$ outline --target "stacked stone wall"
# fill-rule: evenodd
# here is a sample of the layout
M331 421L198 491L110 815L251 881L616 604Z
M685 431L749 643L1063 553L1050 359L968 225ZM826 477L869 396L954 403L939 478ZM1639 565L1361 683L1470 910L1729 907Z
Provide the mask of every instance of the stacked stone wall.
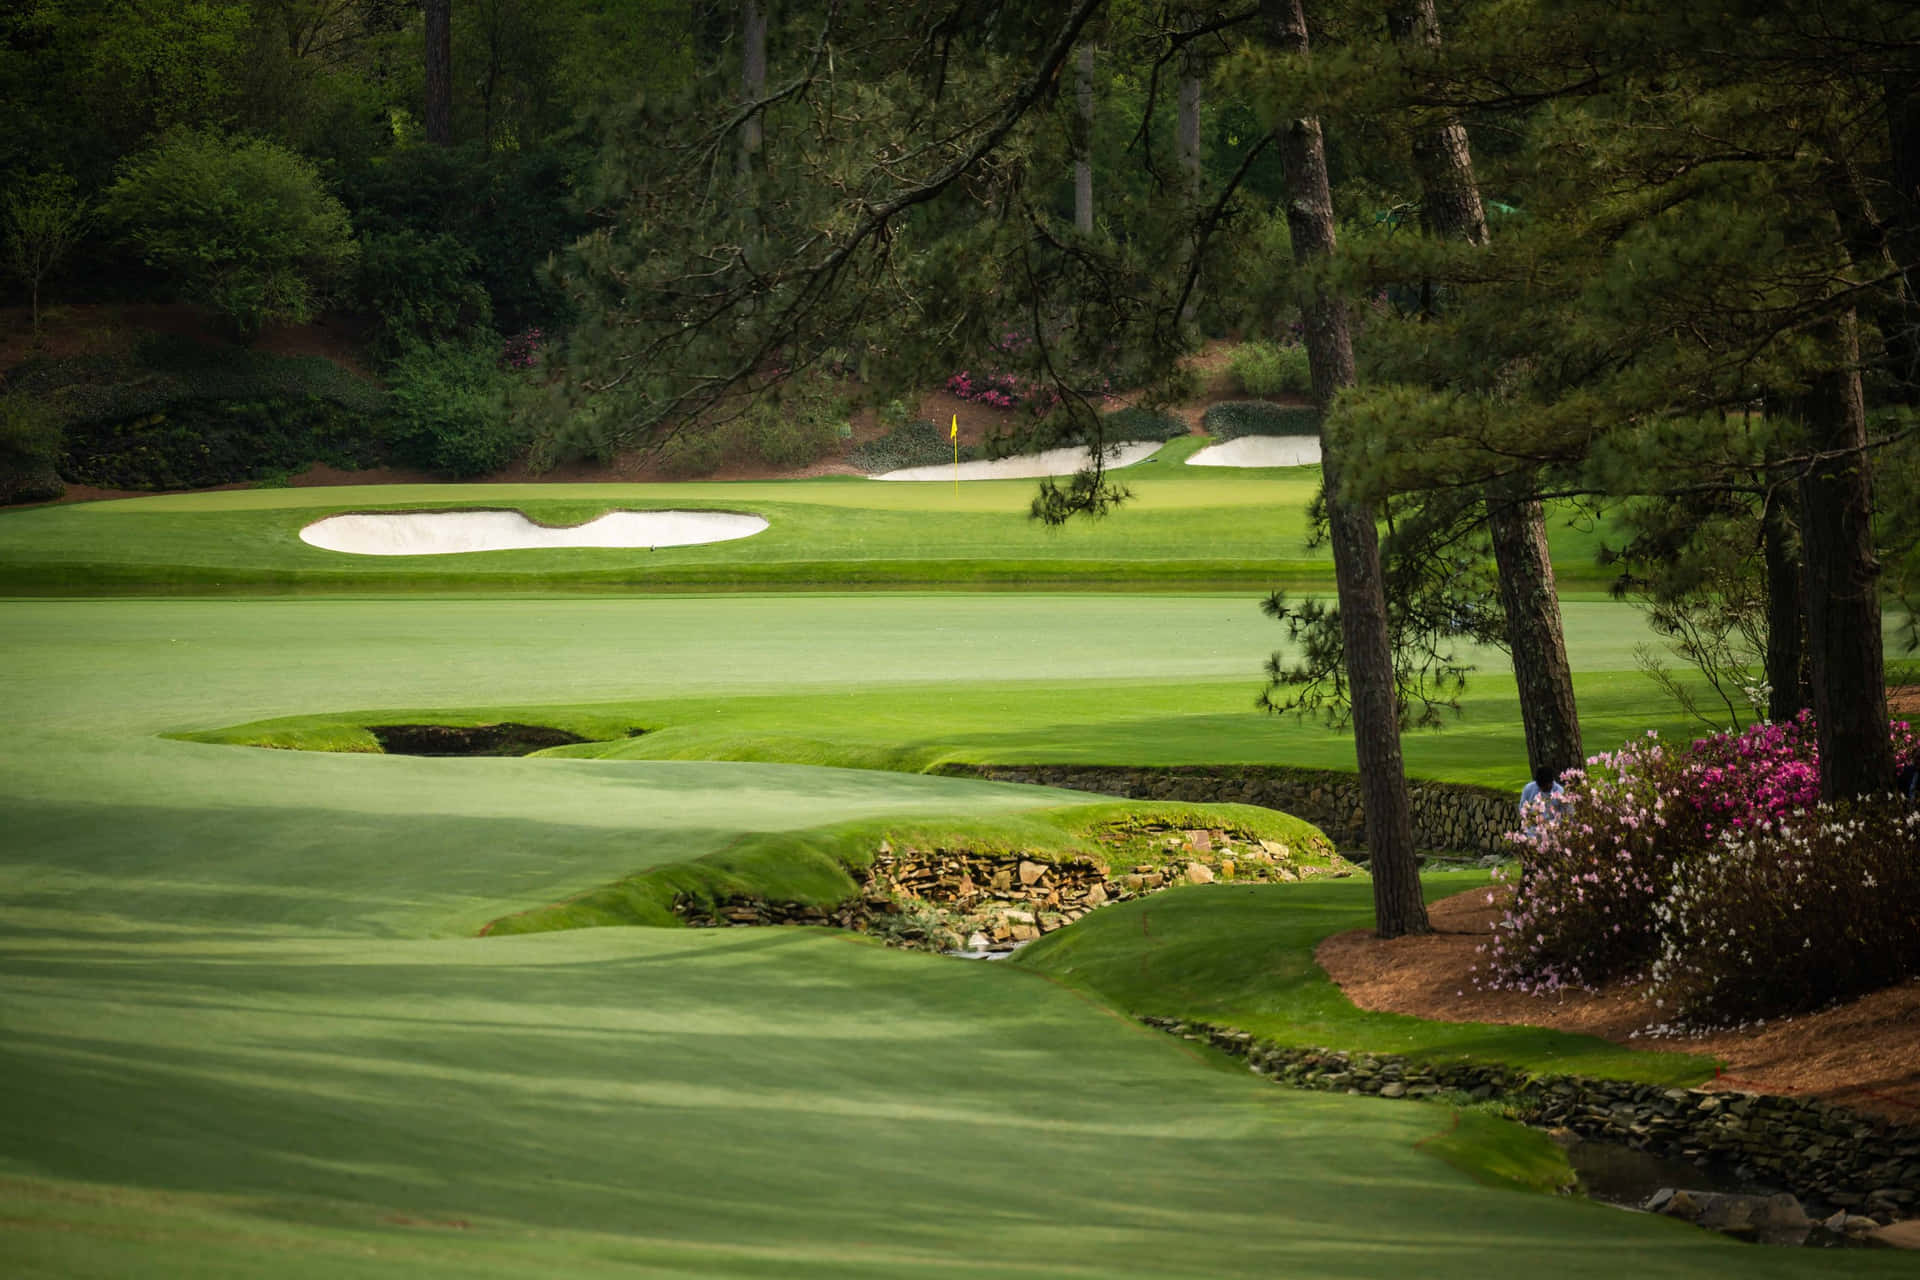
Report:
M1210 803L1246 803L1289 813L1319 827L1342 849L1364 848L1364 822L1358 777L1353 774L1272 766L1184 766L1160 768L1086 765L1024 765L1016 766L949 766L942 772L1085 791L1133 799ZM1415 780L1409 785L1416 846L1428 850L1502 854L1508 852L1507 834L1516 828L1518 794L1489 788Z
M1920 1213L1920 1129L1902 1128L1822 1101L1709 1089L1681 1089L1587 1077L1531 1077L1499 1064L1419 1062L1387 1054L1351 1053L1276 1045L1235 1029L1194 1021L1149 1017L1141 1020L1183 1038L1202 1041L1247 1061L1253 1072L1298 1088L1417 1100L1442 1095L1503 1102L1513 1117L1533 1126L1567 1129L1584 1138L1617 1143L1672 1159L1692 1161L1782 1187L1824 1208L1860 1209L1888 1223Z

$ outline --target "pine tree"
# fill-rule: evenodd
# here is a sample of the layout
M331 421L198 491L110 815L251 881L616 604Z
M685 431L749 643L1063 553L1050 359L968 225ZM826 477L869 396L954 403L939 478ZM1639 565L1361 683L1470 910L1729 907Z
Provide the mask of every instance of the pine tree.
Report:
M1341 449L1334 442L1322 442L1325 501L1334 565L1378 934L1387 938L1430 931L1419 883L1409 798L1400 746L1400 719L1375 518L1372 508L1343 490ZM1288 221L1296 260L1305 269L1335 254L1336 236L1324 144L1318 119L1296 116L1275 126L1286 171ZM1347 297L1323 280L1301 307L1316 402L1324 409L1357 381ZM1261 11L1273 44L1299 62L1309 53L1309 34L1300 0L1264 0Z

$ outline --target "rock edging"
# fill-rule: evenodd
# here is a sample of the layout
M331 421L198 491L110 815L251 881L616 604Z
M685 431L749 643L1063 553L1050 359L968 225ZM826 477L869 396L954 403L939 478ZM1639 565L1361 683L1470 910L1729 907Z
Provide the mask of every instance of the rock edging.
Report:
M1567 1129L1584 1138L1613 1142L1664 1157L1722 1166L1739 1176L1779 1185L1805 1200L1836 1210L1859 1211L1883 1226L1920 1215L1920 1128L1894 1126L1829 1103L1745 1092L1674 1088L1580 1076L1533 1077L1499 1064L1419 1062L1398 1056L1283 1046L1228 1027L1174 1018L1142 1017L1144 1023L1189 1040L1205 1042L1247 1062L1253 1072L1292 1087L1394 1098L1424 1098L1447 1093L1505 1103L1524 1124Z
M1319 827L1343 849L1364 848L1364 821L1358 777L1351 773L1272 766L1226 766L976 765L952 764L941 766L937 773L1064 788L1126 798L1204 803L1245 803L1289 813ZM1491 788L1426 781L1409 781L1416 846L1432 850L1469 850L1486 855L1509 855L1512 847L1505 837L1516 828L1517 794Z
M675 899L672 910L691 926L826 925L874 935L906 948L942 951L1003 952L1070 924L1100 906L1157 892L1178 884L1291 882L1314 877L1341 877L1352 873L1339 858L1327 867L1297 859L1297 851L1282 841L1240 838L1220 829L1168 830L1165 863L1132 863L1129 871L1117 871L1090 859L1044 861L1019 854L985 854L964 850L895 850L887 843L879 847L856 896L833 905L804 904L740 895L708 903L683 894Z

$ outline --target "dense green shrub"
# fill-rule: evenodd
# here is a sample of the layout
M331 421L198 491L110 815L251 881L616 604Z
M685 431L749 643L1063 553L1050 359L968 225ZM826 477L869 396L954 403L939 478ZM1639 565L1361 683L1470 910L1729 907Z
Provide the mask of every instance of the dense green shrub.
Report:
M63 439L58 420L44 404L18 392L0 394L0 504L46 501L60 496L64 489L57 470Z
M140 249L146 262L173 277L185 299L209 305L241 335L251 335L270 320L306 321L358 252L344 208L325 189L312 162L265 139L228 138L214 132L182 130L123 163L105 198L105 212Z
M83 235L88 221L88 204L76 191L74 181L63 172L56 170L14 179L0 198L0 265L29 288L33 332L39 333L42 288Z
M183 337L159 336L144 341L129 354L29 360L8 373L7 386L49 402L59 419L69 425L154 412L184 400L323 398L362 415L376 415L384 409L385 395L379 386L319 357L288 357L227 346L211 345Z
M397 459L449 476L467 478L496 470L510 463L528 444L529 435L513 403L519 381L498 367L498 338L484 331L465 344L418 345L407 348L394 363L389 379L390 411L389 437Z
M279 476L318 461L349 469L379 464L383 457L364 418L326 399L273 399L257 400L183 400L135 417L68 427L62 473L72 482L119 489L192 489Z
M737 422L740 438L752 455L769 466L787 468L809 465L836 450L852 434L848 419L850 406L831 384L819 378L799 377L784 383L775 395L758 399Z
M1258 341L1245 343L1233 349L1228 358L1229 371L1244 393L1253 396L1268 396L1278 394L1308 394L1311 389L1311 378L1306 348L1298 344L1283 345L1269 342Z
M715 423L683 430L664 443L658 454L662 465L673 474L691 476L709 474L728 463L755 463L782 469L804 467L834 452L851 435L847 402L824 380L801 376L758 398L740 411Z
M358 307L371 319L367 344L381 360L395 360L409 345L446 340L463 331L486 327L491 320L491 304L486 290L474 278L478 263L473 251L451 235L439 234L428 237L404 228L391 233L367 235L362 242L357 290Z
M559 328L569 312L563 292L545 270L547 260L592 228L576 201L577 177L593 160L588 149L544 144L497 151L477 142L454 147L412 146L366 158L340 171L341 194L364 238L411 233L425 240L449 235L474 256L471 276L489 296L493 324L503 333L514 333L529 327Z
M1280 436L1319 436L1321 416L1317 409L1304 406L1282 406L1263 401L1223 401L1210 406L1203 415L1202 428L1208 434L1220 442L1250 435Z
M727 461L728 441L721 432L713 430L684 429L659 442L655 455L660 466L669 474L676 477L692 477L710 475Z
M380 462L386 395L380 388L318 357L285 357L171 337L151 339L129 354L33 360L8 373L7 390L38 405L65 434L59 471L70 482L131 489L196 487L257 479L318 461L349 468Z
M1823 805L1789 815L1767 828L1723 837L1708 854L1678 864L1661 909L1661 950L1649 974L1654 995L1682 1024L1727 1023L1810 1011L1920 974L1920 815L1892 803L1838 807Z
M934 465L954 461L954 446L949 434L951 424L942 425L923 418L895 428L883 436L856 446L849 452L848 461L857 469L868 474L879 474L911 467ZM978 458L978 448L963 445L958 452L961 462Z
M1107 442L1143 441L1168 441L1192 434L1185 420L1172 413L1136 406L1128 406L1105 415L1103 431Z

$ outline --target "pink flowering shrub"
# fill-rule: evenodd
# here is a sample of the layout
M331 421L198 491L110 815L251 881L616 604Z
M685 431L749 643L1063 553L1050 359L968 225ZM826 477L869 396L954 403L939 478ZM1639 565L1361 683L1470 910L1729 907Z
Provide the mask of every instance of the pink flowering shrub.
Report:
M1706 852L1676 865L1666 893L1655 909L1660 944L1648 974L1652 995L1682 1024L1719 1024L1810 1010L1920 973L1920 814L1891 805L1818 806L1737 831L1727 828Z
M1057 389L1045 381L1032 379L1001 369L994 369L978 372L965 368L947 378L946 390L961 400L1005 410L1024 407L1037 418L1043 416L1059 404L1061 397ZM992 353L1014 367L1030 360L1036 339L1019 328L1008 328L990 344ZM1111 375L1074 378L1074 383L1080 394L1093 398L1111 394L1116 387Z
M1488 983L1498 987L1543 992L1566 986L1591 987L1615 978L1647 972L1667 943L1660 910L1684 872L1726 841L1754 835L1763 845L1788 817L1805 811L1819 799L1817 738L1810 714L1794 720L1705 737L1684 748L1670 747L1653 734L1614 753L1596 756L1563 779L1565 793L1549 811L1542 801L1525 818L1527 830L1512 836L1520 864L1512 900L1490 943ZM1897 761L1904 768L1920 751L1907 723L1890 725Z
M540 351L546 340L542 330L536 327L528 329L504 339L499 358L502 367L516 369L531 369L537 363Z
M1683 797L1701 812L1703 819L1701 835L1712 838L1724 830L1739 831L1815 804L1819 797L1817 737L1811 713L1803 711L1795 720L1784 723L1759 722L1740 734L1722 733L1695 741L1680 779Z
M964 401L985 404L993 408L1008 409L1016 407L1030 397L1030 387L1024 380L1010 374L999 372L987 372L976 374L968 370L962 370L949 377L946 385L949 393Z
M1512 836L1521 864L1509 908L1497 923L1490 949L1491 985L1545 993L1565 986L1590 987L1621 973L1639 970L1650 961L1656 944L1651 907L1667 879L1676 849L1699 841L1700 815L1679 800L1677 780L1685 755L1651 734L1612 753L1590 757L1587 768L1563 776L1564 792L1549 815L1545 801L1536 800L1525 818L1529 829Z

